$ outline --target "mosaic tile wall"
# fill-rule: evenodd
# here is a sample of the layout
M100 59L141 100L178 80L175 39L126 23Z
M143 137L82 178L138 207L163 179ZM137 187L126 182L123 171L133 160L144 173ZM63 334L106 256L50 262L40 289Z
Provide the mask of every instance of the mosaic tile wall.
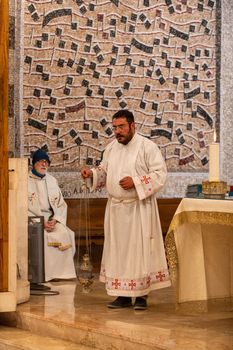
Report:
M202 170L208 166L208 142L213 139L213 129L216 118L216 86L215 82L216 66L215 45L216 35L215 2L195 0L133 1L88 1L59 0L55 1L25 1L24 40L24 100L25 154L29 154L37 147L42 146L48 150L53 158L53 167L72 168L76 169L83 164L95 165L99 163L104 146L113 138L110 121L112 114L120 108L128 108L134 111L137 121L137 129L141 134L151 138L160 146L170 171Z
M9 123L9 157L18 157L23 156L23 131L24 133L22 118L22 110L23 88L22 90L23 82L23 41L23 1L11 0L9 2Z
M15 132L11 132L14 130L16 130L15 125L15 103L14 105L15 97L15 88L16 82L15 77L16 79L17 74L15 74L15 65L16 37L15 39L16 31L16 12L14 4L14 2L11 2L11 6L9 6L9 87L8 91L9 97L9 118L8 122L9 126L9 131L11 130L9 133L9 157L14 157L15 155ZM19 68L18 66L18 70L19 72Z
M232 37L233 33L233 29L232 25L233 21L233 1L222 0L222 22L221 33L222 31L221 40L221 87L220 91L221 119L221 140L220 144L221 150L220 154L221 156L221 171L222 179L233 186L233 159L232 155L233 151L233 140L232 136L233 124L233 100L232 96L233 88L233 63L232 59L233 55L233 42Z
M182 196L184 192L184 184L194 181L201 181L208 173L208 145L213 139L213 131L215 127L220 140L219 95L218 79L220 58L218 50L220 36L218 15L220 10L220 3L213 0L168 0L106 1L59 0L55 1L27 1L21 2L24 15L23 25L24 33L23 78L24 92L19 123L20 137L18 138L20 145L16 145L15 152L28 157L38 146L47 149L52 159L52 169L55 173L66 197L78 197L80 190L80 183L77 172L81 165L87 164L91 166L99 163L104 146L113 139L111 127L111 115L120 108L127 108L135 112L138 132L152 139L159 145L164 156L170 173L167 190L161 196ZM174 195L174 180L176 184L176 195ZM106 195L100 192L97 196Z

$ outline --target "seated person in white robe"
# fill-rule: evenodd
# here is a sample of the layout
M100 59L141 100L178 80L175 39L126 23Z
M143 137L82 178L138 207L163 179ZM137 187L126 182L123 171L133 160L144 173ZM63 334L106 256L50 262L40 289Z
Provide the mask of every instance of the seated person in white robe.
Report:
M50 160L47 153L41 149L38 149L33 155L32 161L33 167L29 173L28 182L28 216L44 216L44 237L45 245L44 249L45 261L45 282L49 281L53 279L67 279L76 278L75 266L74 265L75 241L74 232L69 229L66 225L67 213L67 205L64 200L56 179L47 172L50 164Z

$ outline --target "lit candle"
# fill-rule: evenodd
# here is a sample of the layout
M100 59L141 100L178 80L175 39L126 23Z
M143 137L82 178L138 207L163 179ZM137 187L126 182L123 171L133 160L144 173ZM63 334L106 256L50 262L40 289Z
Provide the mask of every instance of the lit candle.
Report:
M219 143L216 142L216 133L214 129L214 142L209 145L209 181L220 181L220 160Z

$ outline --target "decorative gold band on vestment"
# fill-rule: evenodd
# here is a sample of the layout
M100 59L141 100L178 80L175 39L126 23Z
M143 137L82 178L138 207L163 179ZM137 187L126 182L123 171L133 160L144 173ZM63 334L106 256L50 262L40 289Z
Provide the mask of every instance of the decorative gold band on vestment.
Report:
M66 250L72 247L72 244L63 244L60 242L48 242L48 246L57 248L62 251Z
M59 247L63 244L62 243L58 242L53 241L55 242L48 242L48 246L55 247Z

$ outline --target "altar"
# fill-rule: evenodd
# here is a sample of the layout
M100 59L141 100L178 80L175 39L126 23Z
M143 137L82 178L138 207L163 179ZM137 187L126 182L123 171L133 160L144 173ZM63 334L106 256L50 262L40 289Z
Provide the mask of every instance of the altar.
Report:
M187 307L197 311L207 311L209 301L214 302L218 300L227 304L232 308L233 292L233 200L228 199L222 200L184 198L181 202L177 209L169 227L165 240L165 244L167 256L172 282L176 289L177 308Z

